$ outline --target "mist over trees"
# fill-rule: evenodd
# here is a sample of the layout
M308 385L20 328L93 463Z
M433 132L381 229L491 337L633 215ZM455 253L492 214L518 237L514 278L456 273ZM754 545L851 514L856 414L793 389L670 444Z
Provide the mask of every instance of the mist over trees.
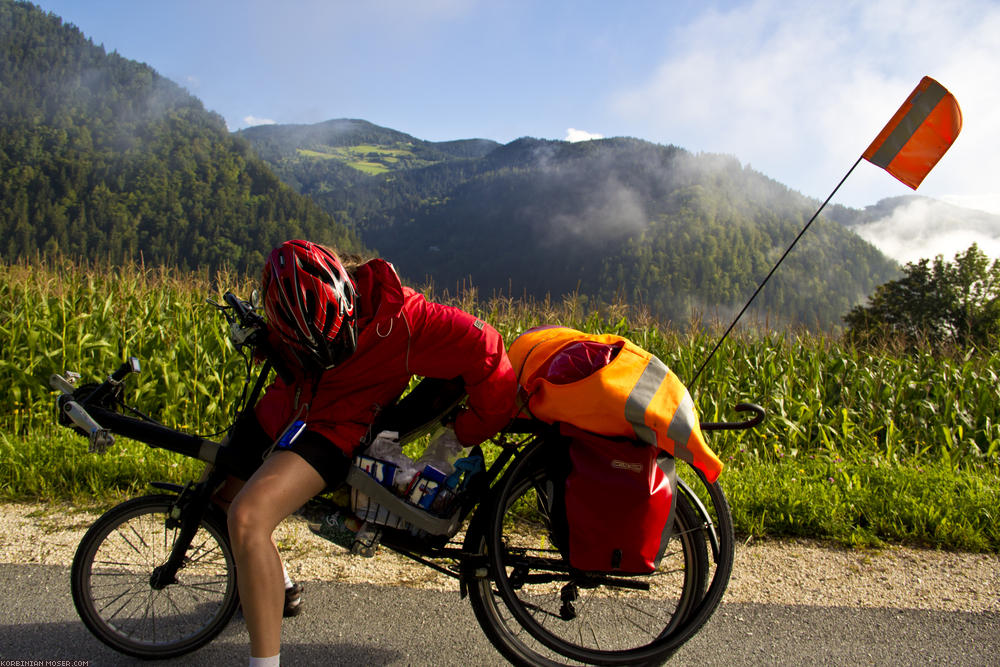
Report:
M211 272L223 266L256 272L270 248L288 238L307 237L351 252L368 248L392 260L406 280L452 291L464 283L481 293L559 299L570 292L590 306L616 301L645 308L659 318L681 323L692 317L728 319L744 302L819 204L724 155L695 155L679 147L621 138L575 143L522 138L505 145L482 139L429 142L361 120L334 120L313 125L263 126L230 134L219 116L205 110L200 101L150 68L95 45L74 27L28 3L0 0L0 235L0 251L6 261L39 255L119 262L140 260ZM774 326L803 325L818 329L837 329L848 310L900 272L894 263L835 221L819 219L760 296L748 316ZM850 218L851 210L837 209L836 216Z
M620 301L647 308L657 317L682 322L697 316L727 318L740 308L819 204L723 155L696 155L679 148L624 137L576 143L523 138L481 154L466 153L464 157L434 155L435 145L360 121L342 120L304 127L262 126L242 133L286 181L326 208L353 221L365 243L391 259L404 276L453 291L462 284L475 286L481 293L543 298L575 293L599 302ZM886 280L898 275L896 264L840 224L820 218L757 300L749 315L776 326L795 324L824 330L839 327L844 314Z
M243 141L231 137L220 117L206 111L198 100L148 67L96 46L74 27L28 3L0 0L0 183L0 250L7 261L40 253L115 262L140 260L186 268L259 267L267 250L289 236L307 236L349 249L361 248L356 235L309 200L283 184Z

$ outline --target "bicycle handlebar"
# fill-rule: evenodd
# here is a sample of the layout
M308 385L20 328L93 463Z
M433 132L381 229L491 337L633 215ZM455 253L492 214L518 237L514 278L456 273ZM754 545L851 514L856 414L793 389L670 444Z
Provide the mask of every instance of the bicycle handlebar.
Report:
M169 448L203 460L214 461L218 444L193 436L188 436L157 424L147 424L105 409L109 395L117 391L124 379L130 374L140 372L140 361L131 356L103 382L95 387L78 388L75 383L79 378L78 373L52 374L49 384L60 393L57 402L60 423L74 428L89 439L89 451L100 453L116 442L113 432L157 446L159 441L171 441ZM213 302L223 313L230 325L230 338L237 347L248 346L265 357L266 361L261 380L266 376L269 367L274 369L285 382L294 382L294 376L283 359L268 339L266 324L251 303L242 300L230 291L224 295L225 307ZM108 429L91 416L91 411L103 422L110 420Z
M101 384L91 391L81 401L74 400L74 384L79 375L68 373L66 378L55 373L50 379L50 386L62 392L58 400L60 415L77 426L88 438L90 451L101 453L114 443L115 439L110 430L101 426L82 405L101 402L108 392L119 386L126 376L140 371L140 361L134 357L130 357Z
M766 413L764 409L758 405L750 403L739 403L733 408L738 412L750 412L754 414L751 418L741 422L702 422L700 425L702 431L727 430L743 430L751 428L762 422L765 417Z
M89 451L93 452L102 453L109 447L114 444L115 439L113 434L107 429L101 427L76 401L67 400L62 403L62 412L88 435Z

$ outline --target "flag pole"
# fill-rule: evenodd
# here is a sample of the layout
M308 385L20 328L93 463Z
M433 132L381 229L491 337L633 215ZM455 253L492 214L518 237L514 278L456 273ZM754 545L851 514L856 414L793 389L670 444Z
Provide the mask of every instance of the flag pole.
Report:
M753 293L741 310L700 366L689 384L693 386L708 363L739 321L751 304L780 265L823 210L864 157L862 155L848 171L795 238Z

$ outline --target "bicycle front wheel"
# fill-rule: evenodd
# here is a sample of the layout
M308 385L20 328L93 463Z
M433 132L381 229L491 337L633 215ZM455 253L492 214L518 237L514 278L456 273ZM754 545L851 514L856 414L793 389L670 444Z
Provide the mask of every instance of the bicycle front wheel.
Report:
M180 656L203 646L219 634L235 613L238 603L235 566L223 516L210 512L204 517L172 584L154 587L152 577L155 569L167 561L180 528L169 517L176 497L168 495L151 495L130 500L113 508L100 517L85 535L77 550L71 570L71 586L74 603L83 622L96 637L119 652L144 659L160 659Z
M496 648L513 664L530 665L592 664L597 665L646 664L663 660L674 648L672 640L701 601L706 589L709 569L707 549L695 511L682 493L677 496L674 534L657 570L649 575L590 574L572 569L557 548L553 497L561 483L558 472L553 472L543 449L536 449L511 470L500 483L499 495L486 516L467 537L467 552L484 556L489 567L480 569L469 583L470 600L482 628Z

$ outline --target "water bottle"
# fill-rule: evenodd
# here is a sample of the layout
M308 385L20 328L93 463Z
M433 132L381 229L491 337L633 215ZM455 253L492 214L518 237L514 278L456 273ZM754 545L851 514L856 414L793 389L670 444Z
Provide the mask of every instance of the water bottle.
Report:
M378 548L381 535L381 529L376 525L366 521L354 535L354 538L350 548L352 554L370 558L374 556Z

